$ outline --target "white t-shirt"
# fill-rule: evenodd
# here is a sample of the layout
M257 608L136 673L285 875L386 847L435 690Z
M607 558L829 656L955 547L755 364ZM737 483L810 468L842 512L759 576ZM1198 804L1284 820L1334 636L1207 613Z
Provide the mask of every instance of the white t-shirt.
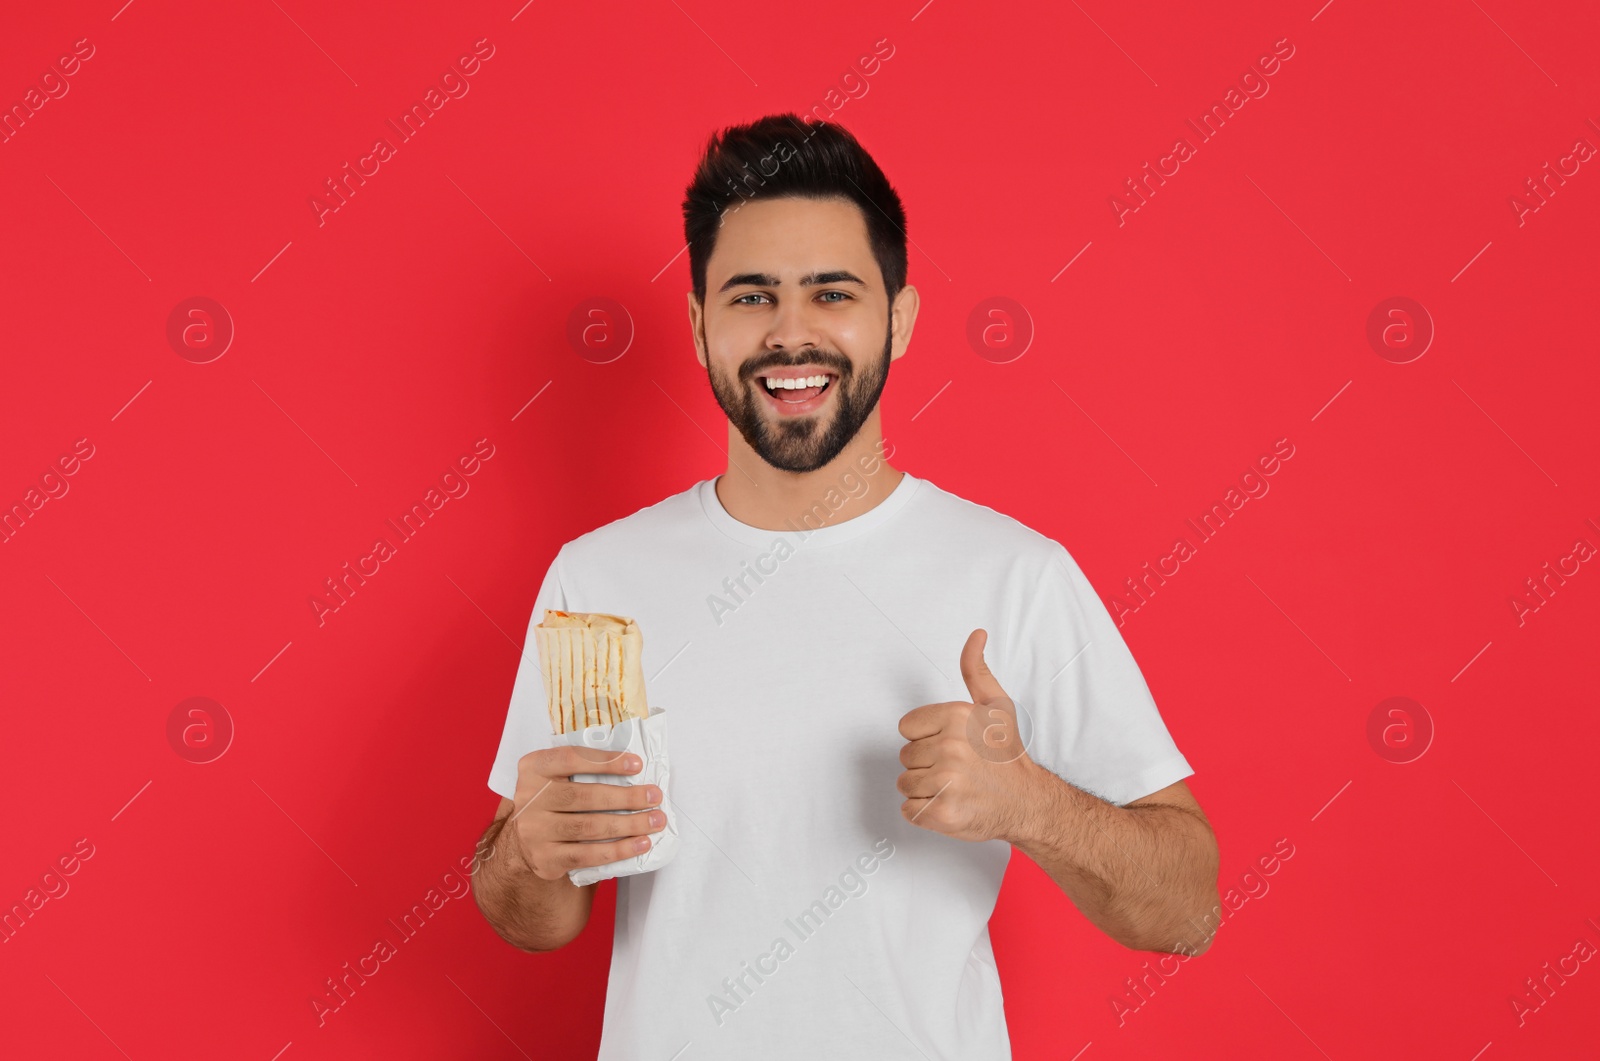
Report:
M711 479L568 542L551 564L530 618L530 630L547 608L631 615L641 627L648 703L666 710L671 802L680 830L678 852L661 870L619 879L614 940L599 1061L736 1059L978 1061L1011 1057L1001 994L987 928L1011 849L1005 841L966 842L920 828L901 817L899 719L918 705L969 698L959 670L960 650L974 628L987 630L986 662L1016 704L1030 757L1054 773L1112 803L1126 804L1190 775L1112 618L1063 546L1004 515L906 473L887 498L861 516L833 523L828 515L843 499L820 502L806 528L779 532L742 524L723 509ZM551 742L545 695L530 634L488 787L512 797L518 758Z

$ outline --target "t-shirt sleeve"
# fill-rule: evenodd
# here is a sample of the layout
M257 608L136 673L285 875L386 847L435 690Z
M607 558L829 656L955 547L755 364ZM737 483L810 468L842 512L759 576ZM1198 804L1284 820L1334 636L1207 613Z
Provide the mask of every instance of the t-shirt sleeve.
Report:
M1029 757L1069 782L1113 804L1125 805L1194 773L1168 731L1135 660L1097 593L1064 547L1052 541L1044 571L1028 587L1008 659L1009 672L995 674L1027 719L1019 719Z
M517 780L518 761L523 755L553 745L553 732L550 726L546 695L533 628L543 619L545 609L567 610L565 593L559 574L560 556L559 552L548 568L529 619L528 628L499 746L488 780L488 787L507 799L513 798Z

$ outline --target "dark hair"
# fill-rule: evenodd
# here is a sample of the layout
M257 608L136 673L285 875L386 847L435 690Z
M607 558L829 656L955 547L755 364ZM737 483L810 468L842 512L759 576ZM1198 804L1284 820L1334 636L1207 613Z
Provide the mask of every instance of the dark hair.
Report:
M789 197L821 199L839 197L855 203L863 212L871 248L881 272L890 305L906 283L908 261L905 213L900 198L875 162L850 132L837 124L804 119L791 112L766 116L748 124L730 126L711 135L682 204L694 294L703 305L706 293L707 267L725 211L745 201Z

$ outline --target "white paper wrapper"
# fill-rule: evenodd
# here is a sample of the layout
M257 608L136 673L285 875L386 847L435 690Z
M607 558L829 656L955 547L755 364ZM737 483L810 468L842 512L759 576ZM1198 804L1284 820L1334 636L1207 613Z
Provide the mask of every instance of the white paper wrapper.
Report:
M660 808L667 818L665 828L651 835L653 845L641 854L599 866L570 870L567 875L575 886L585 886L602 880L648 872L666 865L675 854L678 838L675 816L668 801L670 769L666 749L664 709L652 706L646 719L628 719L614 725L596 725L553 737L555 745L575 745L603 750L618 756L630 752L641 757L643 769L635 774L573 774L573 782L594 782L623 786L655 784L663 793ZM618 810L603 813L625 814L638 812Z

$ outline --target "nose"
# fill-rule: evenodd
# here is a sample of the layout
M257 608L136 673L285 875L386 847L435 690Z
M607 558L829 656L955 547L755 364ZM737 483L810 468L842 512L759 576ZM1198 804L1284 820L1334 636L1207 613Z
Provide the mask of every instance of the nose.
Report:
M816 328L813 315L808 312L810 303L804 297L797 299L782 299L774 314L766 339L767 349L797 352L806 347L815 348L820 344L820 336Z

